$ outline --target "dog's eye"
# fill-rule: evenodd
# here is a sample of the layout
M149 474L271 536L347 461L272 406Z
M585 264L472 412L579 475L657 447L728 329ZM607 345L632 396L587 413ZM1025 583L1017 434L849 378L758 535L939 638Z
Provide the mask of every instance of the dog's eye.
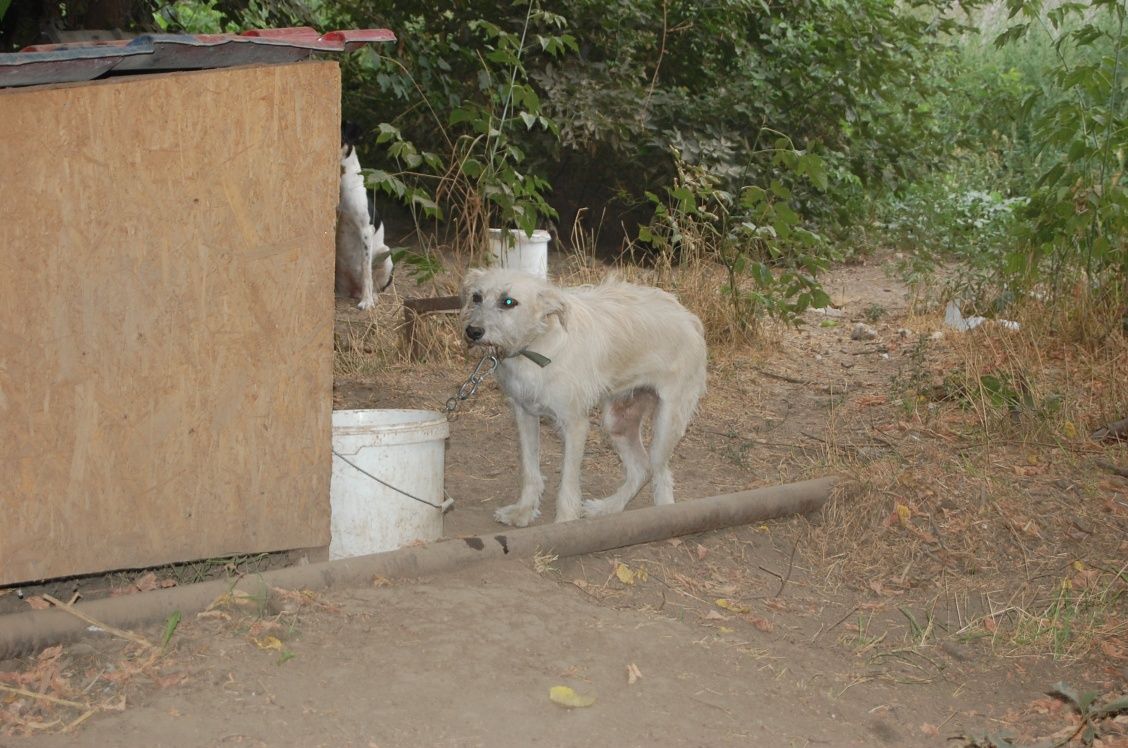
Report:
M474 293L471 298L473 303L481 303L482 299L482 297L480 293Z
M513 308L518 306L518 302L510 296L506 296L501 299L501 303L502 307L507 308Z

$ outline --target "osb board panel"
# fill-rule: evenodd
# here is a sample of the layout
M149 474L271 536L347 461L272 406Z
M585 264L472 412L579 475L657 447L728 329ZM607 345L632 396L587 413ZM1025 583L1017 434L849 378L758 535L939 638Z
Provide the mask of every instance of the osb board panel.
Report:
M340 77L336 63L324 62L124 78L92 84L0 91L0 167L5 192L0 202L0 584L250 552L326 545L329 539L334 223L338 186Z

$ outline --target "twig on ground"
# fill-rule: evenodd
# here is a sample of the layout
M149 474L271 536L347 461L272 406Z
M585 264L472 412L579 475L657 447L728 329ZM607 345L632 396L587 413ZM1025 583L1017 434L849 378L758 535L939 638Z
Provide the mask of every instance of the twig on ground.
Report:
M43 598L58 608L91 625L101 629L112 635L140 644L151 650L156 647L143 637L132 632L116 628L103 623L78 610L73 606L59 600L48 594L42 594Z
M1098 429L1091 434L1091 438L1098 441L1115 440L1128 440L1128 418L1124 418L1117 421L1112 422Z
M753 366L751 369L769 378L793 384L809 386L813 384L813 382L771 372L757 366Z
M792 551L790 555L788 567L786 575L782 577L780 587L773 597L778 598L782 593L792 573L795 555L797 551L798 541L796 541L793 545Z
M858 606L854 605L851 609L827 629L828 632L832 630L845 621L855 612L858 610Z
M1096 461L1097 466L1121 477L1128 478L1128 468L1119 467L1109 462L1101 460Z
M48 695L16 687L0 684L0 691L6 691L21 696L38 699L61 705L84 710L90 708L85 704Z

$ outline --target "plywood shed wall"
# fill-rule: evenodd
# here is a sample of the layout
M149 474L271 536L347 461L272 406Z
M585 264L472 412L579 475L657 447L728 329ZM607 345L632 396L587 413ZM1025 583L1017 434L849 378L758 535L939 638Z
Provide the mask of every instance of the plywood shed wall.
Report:
M334 61L119 78L91 84L0 90L0 535L0 585L241 553L326 545L329 539L334 225L339 173L340 76Z

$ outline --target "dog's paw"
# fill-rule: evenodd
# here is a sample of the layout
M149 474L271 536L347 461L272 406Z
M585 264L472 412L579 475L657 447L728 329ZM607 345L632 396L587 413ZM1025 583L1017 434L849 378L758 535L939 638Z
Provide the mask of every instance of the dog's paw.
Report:
M496 510L494 516L497 521L501 523L517 527L526 527L540 515L539 509L533 507L516 503Z
M358 308L362 310L367 310L373 308L375 305L375 300L372 298L368 298L366 299L362 299L357 305Z
M587 517L593 517L604 516L616 513L618 512L604 499L584 500L582 507L582 516Z

